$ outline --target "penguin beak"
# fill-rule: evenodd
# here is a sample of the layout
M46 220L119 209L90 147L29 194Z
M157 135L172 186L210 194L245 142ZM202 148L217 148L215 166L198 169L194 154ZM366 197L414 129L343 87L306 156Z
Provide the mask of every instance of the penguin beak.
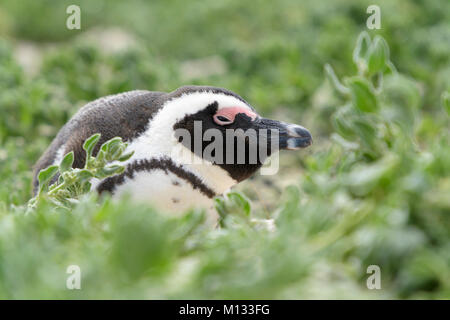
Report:
M275 130L278 135L279 149L292 150L296 150L310 146L312 143L312 138L311 134L307 129L300 125L287 123L279 121L264 118L260 118L255 121L255 127L260 129ZM269 138L268 142L271 140Z
M280 136L280 148L284 148L288 150L297 150L301 148L306 148L312 144L312 137L310 133L307 129L302 126L294 124L285 125L286 129L286 133Z

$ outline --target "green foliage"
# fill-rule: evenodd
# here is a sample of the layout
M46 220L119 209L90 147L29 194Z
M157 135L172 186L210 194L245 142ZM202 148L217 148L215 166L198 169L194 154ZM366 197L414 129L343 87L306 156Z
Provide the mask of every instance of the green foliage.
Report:
M450 298L450 153L449 112L450 69L449 40L450 2L446 0L416 1L378 1L382 11L382 30L359 33L365 28L369 0L331 1L278 1L276 11L271 3L234 0L182 1L82 1L82 31L66 30L64 9L73 2L40 0L0 1L0 298L207 298L243 299L312 298ZM97 136L86 141L87 168L72 169L73 154L68 153L60 163L41 172L41 195L32 211L25 205L31 194L32 166L64 123L85 103L105 95L136 89L167 91L188 83L222 86L241 94L264 115L305 125L313 134L315 143L309 150L282 155L279 177L267 177L276 187L269 187L257 179L243 183L246 196L236 191L216 200L221 227L213 230L205 225L205 213L193 211L174 217L126 198L115 200L86 192L91 178L117 173L125 144L115 138L92 158ZM74 264L82 267L82 290L66 290L67 266ZM382 290L367 290L367 266L374 264L380 266ZM275 218L276 231L260 228L263 218ZM195 61L195 74L185 71ZM204 63L213 56L220 62ZM296 185L283 189L288 180Z
M219 226L224 227L230 223L230 219L234 220L238 219L237 223L249 222L251 213L251 204L249 200L243 195L237 192L229 192L224 195L224 197L215 198L215 208L219 215Z
M420 103L420 97L417 84L403 76L399 75L389 58L389 49L384 39L378 36L372 41L368 33L364 32L359 36L353 55L353 59L358 68L358 75L343 79L344 85L338 79L330 65L325 65L325 71L330 82L336 91L345 96L348 102L337 110L332 118L336 131L341 137L340 141L345 141L346 145L357 144L361 155L375 160L380 158L387 152L399 146L403 147L412 143L410 138L414 133L416 119L417 107Z
M88 193L91 189L91 179L104 179L108 177L122 173L125 169L125 167L114 162L122 162L128 160L133 154L133 152L124 153L127 147L120 137L113 138L103 143L95 157L92 155L95 147L97 145L101 135L97 133L88 138L83 145L86 155L86 159L84 169L72 168L74 160L74 155L73 151L66 154L61 161L59 165L53 165L40 171L38 175L39 186L37 195L29 201L28 205L29 209L34 209L44 201L52 203L59 207L70 209L82 195Z

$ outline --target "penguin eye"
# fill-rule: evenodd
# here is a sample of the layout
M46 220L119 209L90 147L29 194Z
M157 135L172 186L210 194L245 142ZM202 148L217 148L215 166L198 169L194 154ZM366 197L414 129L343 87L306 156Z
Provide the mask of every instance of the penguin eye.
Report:
M221 115L214 115L213 119L216 124L223 125L227 125L233 123L233 120L230 119L225 116Z

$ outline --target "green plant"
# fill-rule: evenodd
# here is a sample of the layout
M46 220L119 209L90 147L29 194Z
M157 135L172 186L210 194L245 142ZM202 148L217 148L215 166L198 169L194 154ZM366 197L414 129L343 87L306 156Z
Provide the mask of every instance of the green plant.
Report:
M348 146L356 144L360 154L373 160L379 159L390 150L401 144L409 144L414 133L418 108L420 101L420 97L417 85L411 80L399 74L389 57L389 49L383 37L377 36L372 40L366 32L362 32L358 38L353 54L353 61L357 67L357 75L345 78L342 83L338 78L329 64L325 65L325 72L335 91L342 95L348 102L338 108L333 117L333 122L336 133L341 136L337 141Z
M83 145L86 155L85 166L81 169L72 167L74 160L74 155L73 150L64 156L59 165L52 165L40 171L38 175L39 185L37 195L29 201L28 206L31 210L37 207L44 198L59 207L68 209L78 202L80 196L87 193L91 190L91 178L104 179L108 177L122 173L125 169L125 167L114 162L123 162L131 158L134 152L125 153L127 146L120 137L113 138L102 144L96 156L92 155L95 147L100 139L101 134L94 134L85 141Z
M251 204L248 198L247 198L242 194L238 192L227 192L223 197L219 197L215 198L215 208L219 215L219 225L224 228L227 224L232 223L230 219L239 220L236 222L244 223L250 221L251 209Z

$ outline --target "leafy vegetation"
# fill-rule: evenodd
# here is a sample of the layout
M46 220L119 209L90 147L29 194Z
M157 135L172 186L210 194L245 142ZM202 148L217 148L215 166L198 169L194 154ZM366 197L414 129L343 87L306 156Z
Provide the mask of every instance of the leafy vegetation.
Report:
M86 155L85 165L83 169L72 168L74 160L74 152L72 151L64 156L59 165L52 165L40 171L38 175L39 185L36 196L29 201L28 206L31 210L35 209L45 197L56 206L68 209L70 209L71 205L78 202L79 197L91 191L92 184L90 182L93 178L101 180L124 172L125 167L119 164L109 164L115 162L122 162L128 160L134 152L124 153L128 145L119 137L114 138L103 143L98 152L96 157L92 156L93 151L99 140L101 135L97 133L88 138L83 145Z
M224 298L228 299L319 298L450 298L450 47L450 3L444 0L420 1L378 1L382 11L382 30L365 32L366 8L372 1L333 1L323 4L317 1L278 1L276 10L271 2L243 2L238 0L125 2L82 1L82 31L71 31L64 28L68 1L30 1L0 1L0 232L0 298ZM85 169L71 169L72 155L68 153L61 163L41 173L41 194L26 207L31 195L32 167L59 129L81 105L98 97L132 89L172 90L188 82L226 87L242 95L263 114L304 124L313 132L314 144L310 150L282 155L279 176L254 178L216 202L221 227L213 230L206 226L204 212L192 211L173 217L126 198L117 200L87 192L90 178L114 174L124 169L113 160L125 159L123 142L116 139L101 146L105 156L89 157ZM81 290L66 289L67 266L79 265L82 273ZM381 268L381 290L368 290L366 283L370 264ZM262 229L255 218L275 218L276 231ZM50 187L48 182L59 172L61 179ZM96 144L96 135L84 147L89 150Z

